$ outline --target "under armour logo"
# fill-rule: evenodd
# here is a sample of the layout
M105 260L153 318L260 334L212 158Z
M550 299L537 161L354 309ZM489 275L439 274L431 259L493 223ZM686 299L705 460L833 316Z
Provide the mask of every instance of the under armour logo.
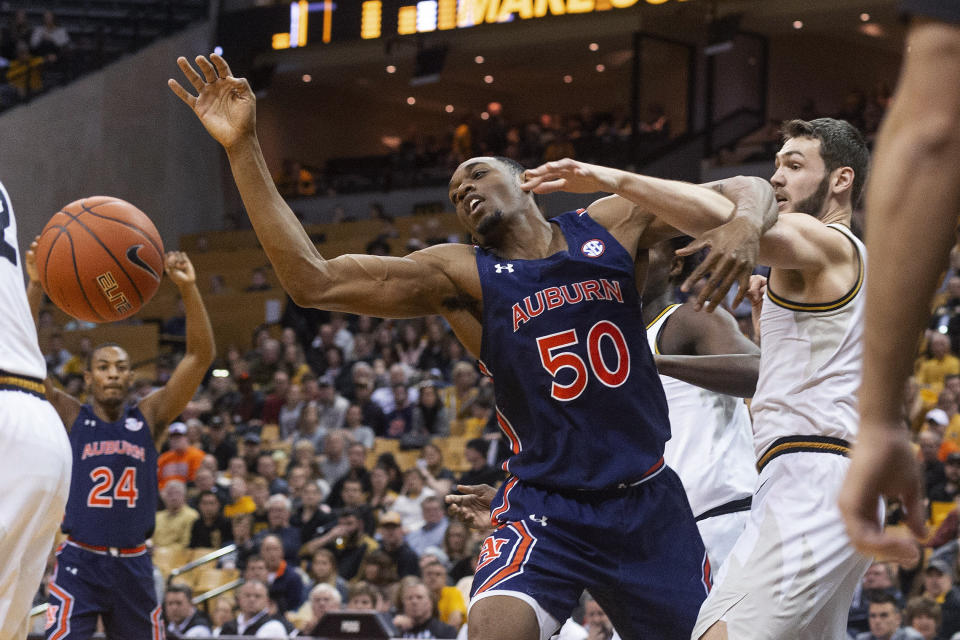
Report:
M530 514L529 517L532 521L539 523L543 527L547 526L548 517L546 516L539 517L534 514Z
M96 420L90 419L84 419L84 426L93 427L97 426L96 425Z
M496 273L500 274L505 271L508 273L513 273L514 271L512 263L508 263L505 265L498 263L495 265Z
M69 566L65 566L64 569L71 574L76 576L78 573L78 569L75 567Z

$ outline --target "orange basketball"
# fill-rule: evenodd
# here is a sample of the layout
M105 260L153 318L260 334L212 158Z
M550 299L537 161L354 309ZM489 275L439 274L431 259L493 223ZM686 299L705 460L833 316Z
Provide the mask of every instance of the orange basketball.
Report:
M134 314L156 294L163 273L164 255L162 241L153 223L140 209L123 200L106 196L94 196L72 202L52 217L40 235L36 257L42 287L53 302L66 313L80 320L100 323L121 320Z

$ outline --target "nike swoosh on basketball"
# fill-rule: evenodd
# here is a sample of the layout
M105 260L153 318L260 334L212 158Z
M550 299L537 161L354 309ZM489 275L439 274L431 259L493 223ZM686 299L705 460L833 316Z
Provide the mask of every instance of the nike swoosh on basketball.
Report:
M144 245L140 244L129 246L126 252L127 259L133 264L141 268L151 274L154 278L159 279L159 276L155 270L139 257L138 252Z

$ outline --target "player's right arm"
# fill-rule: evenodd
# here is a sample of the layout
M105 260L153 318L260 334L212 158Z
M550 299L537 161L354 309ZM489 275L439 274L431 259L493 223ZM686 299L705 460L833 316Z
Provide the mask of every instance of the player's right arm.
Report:
M834 229L828 227L812 216L804 213L781 213L776 222L761 238L759 259L760 263L775 268L812 272L819 271L832 266L849 263L855 258L856 252L848 238Z
M35 324L39 326L39 312L43 296L43 292L36 263L36 251L38 239L36 237L24 255L24 263L28 275L27 296L30 308ZM80 412L81 403L75 398L61 391L55 387L49 375L44 380L47 398L59 415L68 433Z
M203 77L182 56L177 63L198 94L195 98L173 79L168 86L193 110L207 130L226 150L234 177L253 227L284 288L298 306L398 318L444 313L443 301L456 297L460 293L448 275L446 268L451 258L464 256L470 247L433 247L399 258L362 255L347 255L328 260L323 258L274 185L256 135L255 97L245 79L233 77L225 59L212 54L212 63L202 56L195 58Z

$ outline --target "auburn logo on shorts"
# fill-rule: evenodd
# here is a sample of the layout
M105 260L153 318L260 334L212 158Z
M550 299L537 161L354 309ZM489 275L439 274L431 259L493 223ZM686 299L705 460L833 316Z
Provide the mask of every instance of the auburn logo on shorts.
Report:
M485 539L481 547L478 559L476 570L480 569L497 559L501 554L501 549L507 541L506 539L493 538L492 536Z

